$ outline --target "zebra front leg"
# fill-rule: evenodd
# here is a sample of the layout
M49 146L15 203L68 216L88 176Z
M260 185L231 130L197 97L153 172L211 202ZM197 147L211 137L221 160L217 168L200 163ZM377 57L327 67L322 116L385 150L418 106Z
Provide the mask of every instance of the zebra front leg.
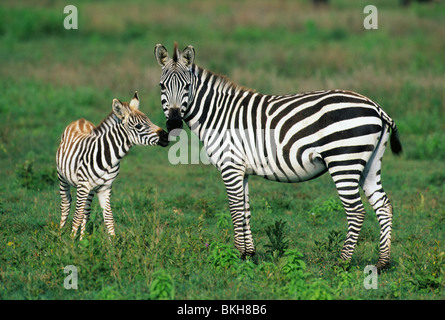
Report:
M228 196L230 211L234 228L234 238L235 246L240 253L242 258L246 256L253 256L255 253L255 249L250 229L250 210L249 206L246 202L245 191L244 186L247 185L247 178L244 177L244 172L237 171L232 167L222 170L222 178L224 182ZM248 211L245 210L249 207Z
M250 226L250 221L251 215L249 198L248 181L248 177L249 176L245 175L243 180L244 198L244 219L243 223L245 240L246 250L247 255L252 256L255 254L255 248L251 231Z
M82 186L78 186L77 191L76 209L73 220L73 223L71 235L72 238L75 238L78 229L84 219L84 214L85 206L88 200L88 198L90 191L88 187Z
M60 208L61 210L61 214L60 229L62 229L63 228L65 224L70 211L72 199L70 191L70 185L63 179L59 176L59 185L61 200Z
M111 192L111 188L107 189L104 189L97 192L97 194L101 208L102 208L103 212L104 221L108 232L110 236L115 236L114 224L114 220L113 215L111 209L110 200Z

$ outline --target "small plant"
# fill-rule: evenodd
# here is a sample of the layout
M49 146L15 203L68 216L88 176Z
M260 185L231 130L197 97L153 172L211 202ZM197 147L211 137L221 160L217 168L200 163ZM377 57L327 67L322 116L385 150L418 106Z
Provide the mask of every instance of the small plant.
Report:
M285 289L290 298L302 300L330 300L334 298L335 292L330 286L328 282L322 279L314 279L313 275L306 271L306 265L302 258L303 258L303 254L296 250L290 250L285 252L286 261L282 269L282 271L286 276L287 283Z
M227 229L231 227L231 217L229 213L226 212L216 213L217 221L217 226L222 229Z
M111 285L113 286L106 286L98 293L97 298L101 300L120 300L123 298L119 291L119 290L116 285Z
M217 227L220 228L223 232L221 233L223 241L224 242L229 242L231 237L231 230L232 222L231 215L226 212L216 213L217 221Z
M284 229L287 222L280 220L275 222L275 224L271 225L266 228L266 233L271 243L264 246L268 248L267 253L268 253L277 258L282 257L286 249L288 248L289 240L286 240L284 234Z
M292 278L297 273L301 275L305 272L306 268L306 264L305 263L302 259L303 258L303 254L294 248L293 250L286 250L285 254L283 255L286 257L286 261L282 269L284 273L288 278Z
M325 239L321 241L314 240L314 242L318 251L323 252L321 251L334 252L338 254L339 254L341 249L341 244L343 240L343 233L340 231L331 230L328 235L327 239Z
M348 291L355 287L356 289L361 290L363 287L363 270L359 267L351 267L350 270L346 270L341 266L334 266L332 270L333 270L334 276L332 281L331 286L334 290L337 296L346 295L346 299L353 299L357 298L353 296L348 296Z
M214 242L209 247L210 254L207 259L211 266L217 269L217 270L230 268L238 262L239 258L238 258L236 249L230 245Z
M296 277L296 278L291 279L290 283L288 284L289 294L291 298L299 300L330 300L334 299L335 295L334 290L330 286L328 282L322 279L317 279L309 281L305 278Z
M168 274L165 270L162 269L157 271L153 275L154 278L150 286L150 299L155 300L173 300L175 296L174 283L172 276Z
M338 199L334 198L329 198L321 203L321 204L317 201L319 203L315 203L309 211L309 215L308 220L314 225L319 226L317 225L322 225L325 219L319 219L322 217L327 213L339 212L343 211L343 207L341 203Z
M196 223L194 223L185 230L184 233L187 238L187 244L188 248L195 252L200 252L206 247L209 242L205 236L204 231L204 226L205 218L203 213L198 218Z
M238 279L243 280L254 280L257 275L256 272L256 265L252 262L250 258L247 258L246 261L240 261L236 266L236 272L238 275Z
M406 281L417 290L428 292L429 291L442 290L445 284L444 270L445 260L445 254L441 246L441 241L435 240L435 246L429 252L417 254L413 251L411 254L412 265L416 271L411 279ZM415 249L418 246L414 246Z

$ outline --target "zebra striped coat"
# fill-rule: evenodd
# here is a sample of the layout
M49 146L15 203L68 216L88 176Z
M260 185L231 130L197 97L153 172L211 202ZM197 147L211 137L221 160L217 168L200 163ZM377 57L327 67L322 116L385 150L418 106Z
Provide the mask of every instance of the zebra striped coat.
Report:
M167 129L174 133L174 129L181 128L183 119L203 143L210 161L220 170L227 191L234 230L235 245L242 256L255 254L255 250L250 227L250 212L248 186L248 175L257 175L280 182L300 182L315 178L328 171L332 177L347 215L348 229L341 255L342 259L349 261L352 256L365 215L359 192L361 186L377 215L380 226L380 256L376 267L381 268L388 266L390 258L392 207L381 185L381 161L391 131L391 150L397 154L402 151L395 123L378 104L363 96L354 92L339 90L320 91L289 95L264 95L236 85L225 77L213 73L194 64L195 51L191 45L180 52L175 42L173 57L169 57L167 50L161 45L155 46L155 56L162 69L160 81L162 106L167 119Z
M76 208L72 228L72 235L74 238L81 223L81 240L89 217L91 202L95 193L97 193L103 212L105 224L110 235L114 235L114 221L110 205L110 197L112 184L119 172L120 161L134 145L160 145L164 147L168 145L168 134L150 121L146 115L139 111L139 99L136 92L130 104L114 99L112 105L112 111L97 128L89 121L82 119L73 122L67 127L62 135L60 144L56 156L57 171L60 185L61 205L61 216L60 229L64 226L70 211L71 201L70 187L77 187L77 195Z

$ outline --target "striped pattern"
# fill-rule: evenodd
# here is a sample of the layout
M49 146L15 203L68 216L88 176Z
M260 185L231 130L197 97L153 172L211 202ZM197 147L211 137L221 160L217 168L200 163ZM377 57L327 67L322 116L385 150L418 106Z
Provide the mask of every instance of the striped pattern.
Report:
M381 162L391 130L391 150L397 154L402 151L395 123L378 104L357 93L340 90L319 91L285 96L264 95L236 85L226 78L199 67L193 63L195 50L190 46L181 53L175 45L173 58L169 58L165 48L159 44L155 49L155 56L162 67L161 84L161 100L167 120L167 129L172 120L179 127L177 118L183 119L203 143L210 161L220 170L227 191L234 228L235 245L242 255L254 255L255 249L250 228L250 211L248 189L248 175L258 175L278 182L298 182L310 180L327 172L331 175L347 215L348 229L341 257L344 261L351 259L364 218L365 211L360 197L359 186L363 189L377 216L380 226L380 256L377 267L382 268L388 265L390 257L392 207L381 185Z
M76 236L78 228L81 224L81 240L84 233L85 226L89 218L91 202L96 192L103 212L105 224L110 235L114 235L114 221L110 204L110 197L112 184L119 172L120 161L134 145L159 145L164 146L168 145L168 134L150 121L146 115L139 111L139 99L136 92L130 104L114 99L112 106L113 110L101 124L96 127L89 121L82 119L73 122L67 127L62 135L60 145L57 151L56 159L58 176L60 185L61 205L61 216L60 229L64 226L70 211L72 198L70 192L70 187L77 187L77 195L76 208L72 228L72 237Z

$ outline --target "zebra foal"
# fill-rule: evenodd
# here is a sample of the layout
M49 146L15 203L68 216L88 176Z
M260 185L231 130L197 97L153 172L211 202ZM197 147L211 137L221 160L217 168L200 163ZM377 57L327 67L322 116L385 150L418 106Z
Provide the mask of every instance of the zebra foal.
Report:
M146 115L139 110L139 98L136 91L130 103L122 102L115 98L112 103L112 112L96 127L90 122L82 118L68 125L61 137L61 141L56 156L57 171L60 185L61 206L61 215L60 228L64 227L69 214L72 200L70 191L70 187L77 187L77 199L71 234L74 239L81 224L80 240L82 239L86 224L89 218L91 202L96 192L102 209L106 227L109 234L115 236L114 221L110 205L110 199L112 184L119 172L121 159L127 154L133 145L159 145L164 147L168 145L168 136L166 132L152 123Z
M154 49L155 58L162 68L160 82L162 107L167 120L166 125L169 132L182 128L183 120L202 142L211 163L219 169L227 192L234 230L234 243L242 256L253 255L255 251L250 225L250 211L248 185L248 175L256 175L279 182L300 182L312 179L329 172L334 182L347 216L348 228L341 256L343 260L349 261L352 256L365 215L365 211L360 197L359 186L363 189L377 216L380 226L380 252L377 268L381 269L389 265L393 209L381 185L381 162L389 137L392 150L396 155L402 151L395 123L378 104L357 93L341 90L319 91L287 95L265 95L237 85L227 78L197 66L194 62L196 52L192 46L187 46L181 53L175 43L173 56L169 57L166 48L159 44Z

